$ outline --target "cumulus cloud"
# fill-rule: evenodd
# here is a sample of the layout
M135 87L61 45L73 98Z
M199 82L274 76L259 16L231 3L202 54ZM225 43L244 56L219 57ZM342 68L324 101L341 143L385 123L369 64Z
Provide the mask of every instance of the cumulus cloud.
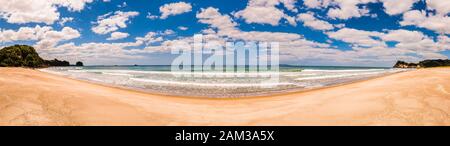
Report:
M330 21L325 17L308 12L299 11L296 6L296 0L250 0L246 8L231 14L221 13L219 9L211 7L201 9L196 15L198 22L208 26L200 31L204 36L205 41L215 41L222 43L229 41L262 42L280 42L281 59L285 61L293 61L297 62L312 60L319 62L332 62L336 64L351 64L356 62L360 65L386 65L399 59L413 61L425 59L447 58L439 52L450 50L448 8L445 1L425 0L427 4L426 8L430 11L411 10L411 6L418 0L407 0L403 3L396 5L387 0L304 0L303 4L309 9L323 9L328 18L343 19ZM144 58L145 53L162 52L168 53L173 45L184 42L189 44L193 43L193 36L177 36L173 30L164 30L149 32L142 36L137 37L132 41L122 43L104 42L96 42L74 43L66 41L80 37L78 30L68 27L57 30L49 26L23 27L17 29L0 29L0 42L29 41L35 41L34 45L42 56L48 58L63 58L72 61L82 60L91 63L98 62L112 64L126 60ZM371 31L348 28L342 20L371 15L366 3L381 2L387 14L392 15L398 15L402 17L401 26L408 26L412 25L438 32L438 36L428 36L418 30L407 30L411 27L400 27L405 29ZM137 16L138 12L126 12L118 11L99 16L91 30L98 34L111 34L107 40L116 40L131 37L125 32L119 32L119 28L126 28L131 18ZM291 25L295 26L298 22L311 29L324 31L328 38L322 43L305 38L300 32L246 31L240 29L234 19L243 19L247 23L267 24L275 26L280 25L284 20ZM171 16L181 14L186 12L179 11L177 6L166 4L161 7L166 6L159 16L148 14L150 20L158 18L165 19ZM53 4L52 7L66 7L71 11L83 10L80 6ZM74 19L67 17L60 18L59 13L54 21L63 24ZM348 44L349 48L342 49L330 44L335 42ZM0 10L0 14L5 20L9 19L4 11ZM180 24L178 30L185 30L189 28ZM187 12L192 11L192 5ZM341 24L330 24L336 22ZM104 60L95 59L100 58Z
M448 15L446 14L450 13L450 1L446 0L426 0L427 5L428 9L432 10L436 10L438 14L443 15Z
M320 20L315 17L314 17L313 13L302 13L297 15L297 20L302 21L304 26L317 30L330 30L334 29L333 25L329 23L326 21Z
M109 40L116 40L125 38L129 36L129 34L128 33L118 32L115 32L111 33L110 37L106 39Z
M295 7L295 1L291 0L250 0L248 3L247 7L243 10L239 11L234 14L235 17L245 19L245 23L269 24L274 26L279 25L280 19L285 18L289 23L290 24L295 26L296 24L293 18L284 13L284 12L275 6L282 4L287 8L287 9L295 12L298 11Z
M14 23L21 24L34 22L37 23L41 23L52 24L59 19L60 15L58 11L58 7L66 7L70 11L80 11L84 9L86 3L91 3L93 0L0 0L1 5L0 6L0 17L4 19L9 23Z
M450 34L450 17L446 16L436 15L429 14L428 17L425 11L413 10L408 12L404 13L403 17L403 21L400 22L400 25L405 26L409 25L413 25L435 31L439 33L446 34Z
M333 0L303 0L303 3L306 7L311 8L324 8L329 6L332 1Z
M126 48L131 47L135 47L141 45L142 43L140 40L135 42L117 43L85 43L77 45L73 43L66 43L50 49L43 51L39 52L43 58L63 58L71 62L80 61L87 62L90 64L123 64L124 61L132 59L139 59L144 57L136 54L131 55Z
M66 22L70 22L74 20L74 18L72 17L63 17L63 19L62 17L58 23L59 25L64 26L64 25Z
M349 28L344 28L335 32L328 32L329 37L334 39L343 41L348 43L352 45L353 52L357 54L360 57L366 57L370 56L382 59L394 61L398 59L408 60L412 61L416 61L426 59L437 59L448 58L438 52L450 50L450 44L447 39L449 38L445 36L439 36L437 41L435 41L421 32L401 29L399 30L388 30L385 32L368 31L360 30ZM386 43L389 42L396 42L395 46L388 46ZM415 54L417 56L412 56L411 54Z
M368 9L366 5L370 3L376 3L381 1L379 0L304 0L303 3L307 8L312 9L328 9L327 14L329 18L346 20L352 18L358 18L364 16L376 16L368 13L371 11ZM394 12L399 11L396 9L405 9L403 5L409 5L407 4L400 4L402 8L395 7L391 5L392 3L390 2L396 2L391 0L387 0L389 5L385 5L386 9L388 9L394 13ZM411 0L407 0L405 1L409 1Z
M149 32L143 37L137 37L136 40L137 40L148 45L149 44L156 43L154 42L159 42L163 41L163 38L161 36L160 37L158 33L153 32Z
M120 28L126 28L127 26L126 22L127 23L129 20L129 19L138 15L139 15L139 13L134 11L127 12L117 11L115 13L114 11L114 15L111 15L112 13L108 13L104 15L98 17L97 22L95 22L95 26L93 28L92 26L92 31L98 34L106 34L117 30Z
M178 29L180 30L184 30L182 31L187 30L190 28L183 26L179 26Z
M51 28L52 27L46 26L42 27L38 25L34 27L20 27L17 31L8 29L9 30L1 30L0 33L0 41L3 42L7 42L23 40L42 40L46 39L57 40L57 41L62 40L68 40L79 37L80 33L76 30L70 27L65 27L60 31L56 31Z
M65 40L69 40L80 37L80 33L76 30L70 27L64 27L61 31L57 31L52 28L48 26L46 26L42 27L38 25L34 27L22 27L17 30L0 30L0 42L26 41L36 41L38 42L34 45L38 49L45 49L50 48L55 46L60 42Z
M188 12L192 11L192 7L190 3L180 2L176 2L178 3L174 3L166 4L160 7L159 9L162 14L160 17L161 19L165 19L169 17L170 16L177 15Z
M381 37L383 40L388 41L404 42L406 43L417 42L427 38L424 34L418 31L413 31L401 29L399 30L393 30L386 34Z
M284 13L280 10L274 7L249 7L244 10L236 13L235 12L235 17L239 17L244 18L246 23L252 23L269 24L275 26L279 24L279 22L284 15Z
M343 28L334 32L330 31L326 33L330 38L342 41L350 44L351 50L340 50L324 43L319 43L305 39L302 35L294 33L271 32L257 31L243 31L236 28L236 25L229 16L225 14L221 14L217 8L208 7L210 8L200 10L202 11L196 15L200 22L210 25L211 29L207 29L203 31L210 38L221 39L225 41L240 40L248 42L254 41L273 42L280 42L280 51L283 52L281 57L283 61L307 61L313 59L317 62L332 62L336 64L349 64L356 63L360 65L370 65L377 64L392 65L391 63L399 59L411 61L415 61L423 59L441 58L446 56L439 55L439 51L450 49L450 45L442 43L449 39L441 36L442 41L436 42L419 32L403 30L392 30L384 32L370 31L361 30L349 28ZM396 46L390 47L385 43L388 41L397 42ZM170 48L170 46L164 47L149 47L152 49L157 49L164 50L164 48ZM395 38L400 35L411 35L406 38ZM415 56L410 54L417 54Z
M401 2L390 0L381 0L382 3L383 1L383 5L385 9L385 12L390 15L394 15L401 14L411 9L414 3L418 2L418 0L402 0Z
M367 31L354 29L350 28L343 28L335 32L327 32L327 35L331 38L349 43L357 47L365 47L382 46L385 44L380 41L373 38L375 37L379 38L384 34L377 32Z
M375 2L378 0L334 0L332 4L334 4L338 6L339 7L334 7L329 9L328 14L327 12L328 17L333 18L343 19L345 20L351 18L356 18L364 16L368 14L369 10L366 8L361 8L357 5L365 4Z

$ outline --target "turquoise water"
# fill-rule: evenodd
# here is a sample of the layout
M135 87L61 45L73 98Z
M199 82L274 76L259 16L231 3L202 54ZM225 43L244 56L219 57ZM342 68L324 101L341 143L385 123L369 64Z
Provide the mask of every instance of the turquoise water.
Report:
M278 70L251 71L251 67L239 66L226 68L234 71L224 72L220 70L211 69L207 70L200 67L194 67L196 71L171 71L171 66L163 65L154 65L150 66L97 66L75 67L54 67L41 70L78 79L124 87L170 95L193 96L218 97L239 97L243 96L272 94L282 92L287 92L326 86L358 80L382 75L397 72L405 70L388 68L372 67L353 67L331 66L297 66L281 65Z

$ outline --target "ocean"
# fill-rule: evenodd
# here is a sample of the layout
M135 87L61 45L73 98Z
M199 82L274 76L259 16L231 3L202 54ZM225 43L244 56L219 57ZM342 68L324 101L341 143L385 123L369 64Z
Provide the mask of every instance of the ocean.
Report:
M184 96L213 97L213 98L230 97L259 96L298 91L302 90L334 85L380 76L397 72L406 71L405 69L400 69L376 67L353 67L331 66L299 66L281 65L278 70L256 72L244 67L234 67L235 69L230 72L226 72L214 70L197 69L193 72L185 71L171 71L172 66L164 65L145 65L143 66L96 66L74 67L53 67L41 69L41 71L60 75L76 79L84 80L97 83L134 89L154 93L167 95Z

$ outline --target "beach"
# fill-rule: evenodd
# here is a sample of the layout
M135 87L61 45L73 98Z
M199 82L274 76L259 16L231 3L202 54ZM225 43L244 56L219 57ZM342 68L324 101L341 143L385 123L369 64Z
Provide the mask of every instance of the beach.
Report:
M421 69L393 74L352 83L298 92L262 97L226 98L206 98L167 96L91 83L30 69L20 68L0 68L0 125L450 125L450 68L433 68Z

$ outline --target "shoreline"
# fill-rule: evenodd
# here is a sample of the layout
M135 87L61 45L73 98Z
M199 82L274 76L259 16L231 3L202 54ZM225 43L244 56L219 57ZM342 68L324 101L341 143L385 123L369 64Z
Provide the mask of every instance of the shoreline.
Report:
M0 68L0 121L0 125L204 125L337 125L450 125L450 68L441 68L421 69L382 76L346 84L279 95L256 97L234 98L201 98L178 96L166 96L122 88L96 84L30 69L18 68Z
M110 87L122 90L132 91L147 94L158 96L174 97L181 98L186 98L193 99L191 98L206 99L238 99L257 98L261 98L277 96L283 96L291 94L295 94L317 90L340 86L354 83L366 81L383 77L404 72L413 71L411 70L407 70L398 72L390 73L386 73L379 75L348 81L343 82L319 87L306 88L302 88L298 87L276 91L265 91L262 93L243 93L243 95L239 95L231 97L211 97L205 96L187 95L185 96L177 94L164 93L146 89L125 86L105 83L87 80L79 79L65 75L56 73L58 72L52 73L48 72L37 69L39 72L51 75L55 75L74 80L87 83L100 85L106 87Z

